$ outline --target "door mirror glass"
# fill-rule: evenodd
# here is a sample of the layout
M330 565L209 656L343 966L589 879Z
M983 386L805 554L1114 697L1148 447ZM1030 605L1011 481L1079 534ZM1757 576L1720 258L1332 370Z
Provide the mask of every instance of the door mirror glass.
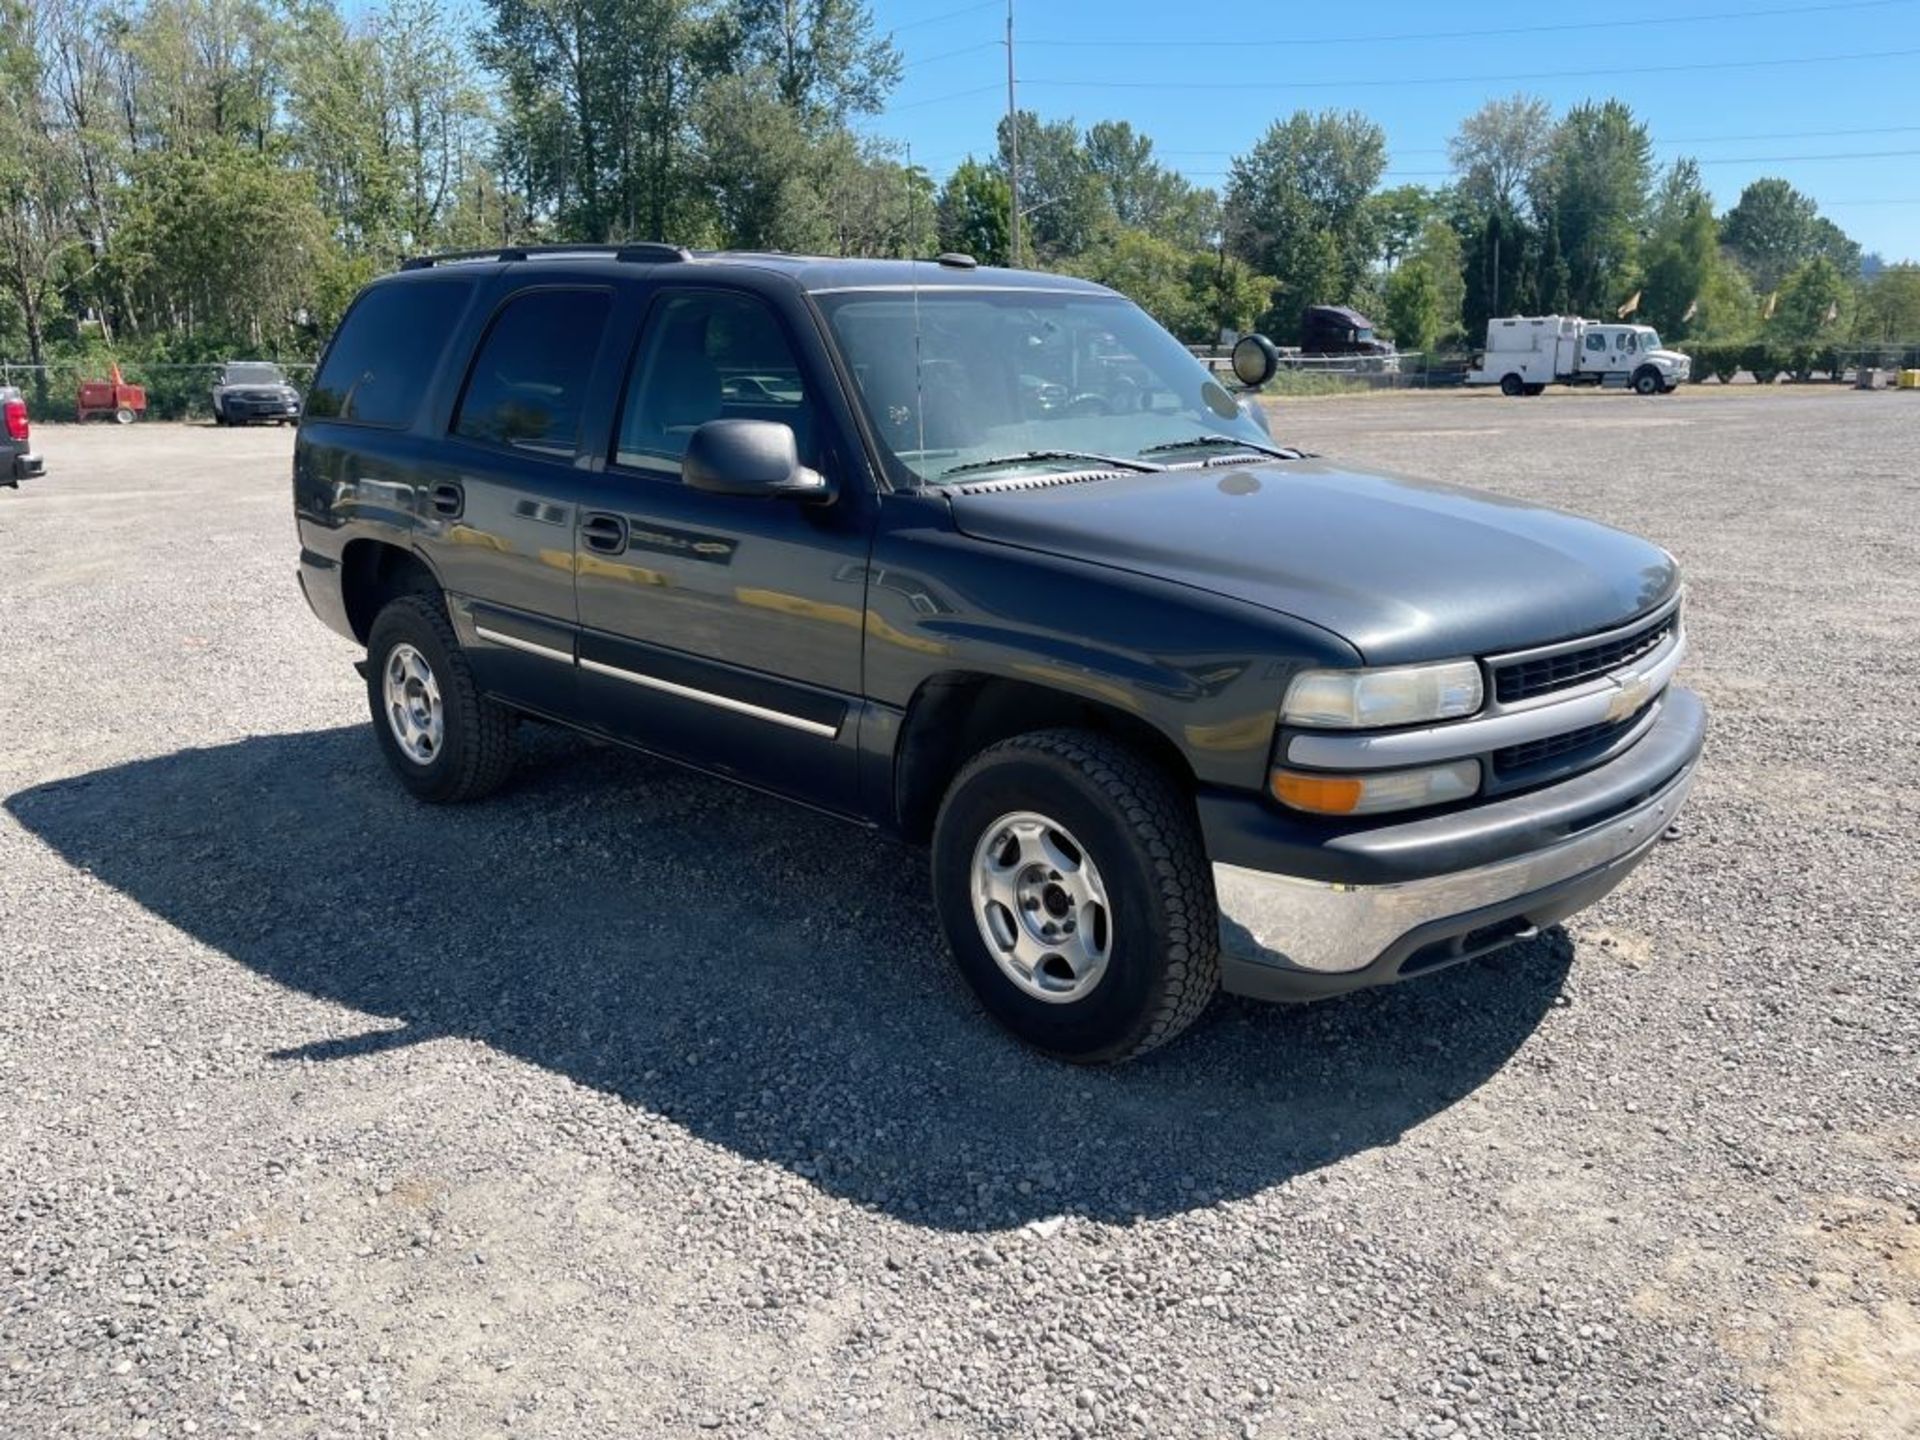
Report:
M691 488L711 493L747 497L781 497L820 500L830 498L830 488L824 476L800 463L794 429L783 423L755 419L722 418L701 423L688 438L681 466L683 482Z
M1244 336L1234 346L1231 357L1232 365L1237 379L1247 388L1258 388L1272 379L1279 367L1279 353L1268 337L1256 333Z

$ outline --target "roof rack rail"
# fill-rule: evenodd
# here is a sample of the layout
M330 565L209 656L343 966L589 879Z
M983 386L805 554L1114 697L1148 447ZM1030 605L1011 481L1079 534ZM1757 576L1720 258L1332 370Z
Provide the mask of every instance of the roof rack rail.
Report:
M536 256L573 255L609 255L617 261L629 263L673 263L690 261L693 257L687 248L660 242L627 242L623 243L564 243L495 247L480 249L440 252L407 257L401 263L401 270L420 270L443 263L473 261L523 261Z

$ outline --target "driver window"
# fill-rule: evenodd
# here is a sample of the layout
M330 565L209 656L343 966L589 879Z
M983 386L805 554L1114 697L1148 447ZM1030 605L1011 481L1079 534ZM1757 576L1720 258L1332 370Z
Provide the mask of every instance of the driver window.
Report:
M1637 353L1637 336L1630 331L1622 334L1621 348L1628 353Z
M675 476L693 431L708 421L723 418L759 419L785 424L794 431L801 464L817 467L817 428L799 365L774 314L764 303L747 294L700 292L668 296L656 309L631 372L617 432L614 463Z

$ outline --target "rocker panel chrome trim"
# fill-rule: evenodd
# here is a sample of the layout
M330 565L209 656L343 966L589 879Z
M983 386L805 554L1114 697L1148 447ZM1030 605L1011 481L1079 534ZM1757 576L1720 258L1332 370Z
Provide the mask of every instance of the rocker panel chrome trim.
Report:
M835 738L839 731L839 726L825 724L722 695L669 681L653 676L583 657L578 663L584 670L763 720L823 738Z

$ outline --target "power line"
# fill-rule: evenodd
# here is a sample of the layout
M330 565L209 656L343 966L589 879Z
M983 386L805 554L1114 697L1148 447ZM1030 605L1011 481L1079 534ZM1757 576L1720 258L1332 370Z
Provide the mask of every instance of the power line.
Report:
M1781 67L1913 57L1920 54L1920 47L1902 49L1739 61L1703 62L1658 66L1616 64L1592 69L1466 75L1331 79L1323 81L1211 81L1143 80L1070 80L1030 77L1025 84L1054 88L1139 89L1224 91L1376 88L1427 85L1533 82L1544 80L1619 77L1626 71L1636 76Z
M951 58L970 54L985 50L1000 48L1002 42L997 40L983 42L948 50L910 61L903 66L902 70L911 70Z
M1835 3L1754 10L1682 14L1508 27L1381 34L1269 39L1201 40L1118 38L1031 39L1023 42L1031 47L1092 49L1142 48L1163 49L1245 49L1400 43L1558 33L1775 17L1884 8L1913 4L1916 0L1839 0Z
M1789 140L1920 133L1920 125L1780 132L1756 132L1710 136L1672 137L1650 137L1650 144L1666 147L1697 144L1764 140ZM1168 156L1237 157L1251 147L1205 149L1165 148L1155 145L1153 151L1154 158ZM1402 156L1448 154L1447 147L1390 147L1392 153Z
M1717 157L1695 160L1700 166L1744 164L1782 164L1794 162L1820 162L1912 157L1920 154L1920 148L1896 150L1816 153L1812 154ZM1382 176L1403 179L1452 177L1460 172L1453 170L1412 170L1387 166ZM1189 178L1213 179L1231 177L1232 170L1187 170L1180 172Z
M889 27L889 35L903 31L915 29L994 8L998 8L999 0L979 0L979 2Z
M1004 87L998 82L926 99L896 104L889 104L880 114L890 114L898 111L946 103L950 101L992 92L997 93Z

